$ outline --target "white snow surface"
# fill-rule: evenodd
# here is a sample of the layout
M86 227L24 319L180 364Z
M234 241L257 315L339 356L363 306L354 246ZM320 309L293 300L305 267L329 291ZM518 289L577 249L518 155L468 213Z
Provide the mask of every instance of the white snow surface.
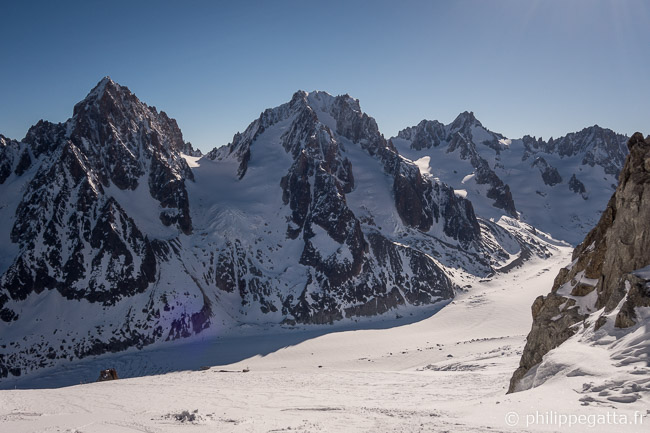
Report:
M160 221L160 214L163 209L159 202L151 196L147 178L143 175L139 180L136 190L121 189L112 184L104 189L107 196L112 196L135 222L137 227L145 234L153 239L171 239L177 236L177 230L173 227L164 226Z
M649 265L642 268L634 271L633 273L639 277L648 280L650 280L650 265Z
M405 317L365 322L364 326L344 325L306 327L289 331L280 327L243 328L237 336L213 339L197 339L185 345L162 345L74 364L54 374L31 378L33 387L54 385L62 374L81 382L94 381L100 368L115 367L124 378L155 365L171 373L99 383L84 383L66 388L0 391L0 427L6 432L170 432L181 431L212 432L330 431L341 432L482 432L567 431L578 432L647 431L649 394L638 387L611 399L588 399L601 380L626 373L647 382L648 369L628 361L623 369L606 348L592 345L565 344L551 353L561 363L574 362L582 367L572 375L557 377L532 390L505 395L510 376L516 367L531 323L529 307L536 296L547 292L559 268L569 259L570 249L562 248L560 253L547 260L533 259L524 267L474 284L439 312L437 307L399 312ZM559 425L562 416L583 416L583 425ZM642 328L627 339L639 339ZM629 423L623 428L620 424L624 416Z

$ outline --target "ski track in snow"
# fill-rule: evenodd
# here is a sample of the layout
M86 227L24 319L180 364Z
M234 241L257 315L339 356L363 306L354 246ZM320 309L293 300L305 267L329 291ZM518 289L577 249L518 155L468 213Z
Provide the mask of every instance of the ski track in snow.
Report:
M559 268L569 262L569 247L547 260L534 259L512 272L477 282L440 311L421 320L389 320L383 330L380 321L372 321L377 329L351 329L340 326L310 327L295 332L271 327L262 335L243 335L216 343L205 341L167 348L163 345L139 352L100 357L91 366L105 369L122 361L181 365L194 355L207 363L212 359L223 359L224 350L243 360L233 364L109 382L83 384L66 388L0 391L0 430L7 432L244 432L418 432L623 431L609 425L586 426L525 425L528 415L554 413L598 416L613 413L633 417L635 411L646 416L642 424L624 426L626 432L647 431L647 397L630 404L611 402L607 406L581 405L582 385L594 378L578 376L551 381L530 391L505 395L510 376L516 367L531 323L530 306L536 296L547 293ZM517 413L520 421L513 427L505 423L508 413ZM278 348L264 352L263 347L266 340L275 340ZM609 363L609 356L592 357L592 363ZM604 348L592 347L588 350L606 352ZM72 367L66 374L80 373ZM304 332L304 339L294 337Z

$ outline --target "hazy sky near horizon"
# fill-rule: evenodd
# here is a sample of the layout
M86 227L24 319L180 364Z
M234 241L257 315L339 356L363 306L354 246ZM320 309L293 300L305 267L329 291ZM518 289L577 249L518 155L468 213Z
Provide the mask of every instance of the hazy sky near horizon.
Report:
M4 3L0 28L0 134L20 140L40 118L60 123L72 115L73 106L105 75L126 86L142 100L176 118L186 139L204 151L229 142L265 109L289 101L295 90L323 90L335 95L347 93L360 100L362 109L376 120L386 138L427 118L449 123L462 111L472 111L486 127L514 139L526 134L555 137L595 124L629 135L638 130L650 135L650 0L521 0L393 1L371 0L324 1L294 0L258 1L26 1Z

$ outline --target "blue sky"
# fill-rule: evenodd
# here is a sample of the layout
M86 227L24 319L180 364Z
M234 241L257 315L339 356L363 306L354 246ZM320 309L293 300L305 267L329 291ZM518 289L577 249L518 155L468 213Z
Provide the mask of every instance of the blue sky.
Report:
M204 151L228 143L235 132L243 130L264 109L288 101L295 90L324 90L334 94L348 93L359 99L363 110L375 118L387 138L425 118L449 123L463 110L473 111L486 127L515 139L526 133L547 138L598 124L629 135L637 130L650 134L650 2L642 0L596 0L322 1L86 1L36 2L30 0L3 3L0 30L0 133L20 140L30 126L42 118L59 123L71 116L73 107L106 74L129 88L142 100L176 118L186 138Z

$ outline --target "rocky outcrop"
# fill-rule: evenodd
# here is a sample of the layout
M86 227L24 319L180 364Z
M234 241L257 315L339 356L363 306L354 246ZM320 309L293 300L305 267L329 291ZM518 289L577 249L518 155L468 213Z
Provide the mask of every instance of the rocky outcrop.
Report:
M562 182L562 178L557 169L548 164L546 160L542 157L537 157L532 164L532 167L537 167L539 170L542 177L543 181L546 185L553 186L558 184Z
M193 147L192 143L188 142L185 142L184 144L177 148L178 151L186 155L194 157L199 157L203 156L203 154L201 150Z
M3 184L12 173L17 151L19 148L19 143L14 140L11 140L1 135L0 136L0 184Z
M627 291L624 301L614 319L614 326L617 328L629 328L637 324L639 319L635 310L640 307L650 307L650 267L646 267L639 270L621 276L622 286ZM603 325L602 319L599 325Z
M585 186L581 181L577 179L577 178L574 173L569 181L568 185L570 190L577 194L581 195L583 199L587 200L587 194Z
M542 362L544 355L564 342L580 329L574 325L582 323L592 314L598 314L584 326L597 330L613 319L616 328L629 328L636 323L635 308L650 306L650 273L643 272L650 263L650 144L650 137L644 139L640 133L635 133L628 142L629 155L620 174L619 185L609 202L597 225L574 251L571 265L561 270L555 280L550 294L536 299L533 305L533 324L518 368L511 379L509 392L520 390L530 386L535 366Z
M116 369L112 368L104 370L101 370L97 381L98 382L100 382L112 380L118 380L119 378Z

